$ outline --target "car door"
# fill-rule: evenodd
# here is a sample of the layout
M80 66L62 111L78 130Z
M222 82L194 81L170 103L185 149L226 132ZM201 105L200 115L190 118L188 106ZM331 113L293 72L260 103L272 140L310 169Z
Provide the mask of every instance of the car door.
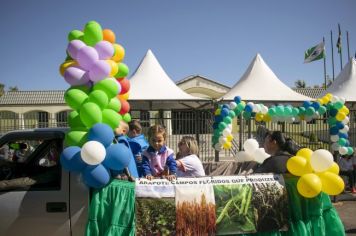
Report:
M0 162L0 235L70 235L69 202L69 173L62 169L59 162L60 152L62 151L63 139L57 135L52 135L48 133L44 135L38 134L34 136L29 134L15 135L8 137L2 137Z

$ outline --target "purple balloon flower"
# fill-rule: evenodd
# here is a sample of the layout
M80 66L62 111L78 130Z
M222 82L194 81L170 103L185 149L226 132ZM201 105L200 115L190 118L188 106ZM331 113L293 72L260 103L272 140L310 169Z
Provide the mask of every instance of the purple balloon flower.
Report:
M73 59L77 59L77 54L80 49L85 46L86 46L86 44L80 40L73 40L68 44L67 51L69 54Z
M111 68L109 64L105 61L103 60L99 60L93 64L89 72L90 81L97 82L103 79L108 76L111 70Z
M96 50L92 47L88 46L84 46L78 51L77 56L77 60L79 64L83 69L88 70L93 66L93 64L99 60L99 56Z
M99 57L100 60L104 60L108 59L112 57L114 53L114 48L112 44L110 42L106 41L100 41L93 47L97 50Z
M68 83L73 86L86 84L89 80L89 76L87 72L79 68L75 67L69 67L65 70L64 75L64 77L67 83Z

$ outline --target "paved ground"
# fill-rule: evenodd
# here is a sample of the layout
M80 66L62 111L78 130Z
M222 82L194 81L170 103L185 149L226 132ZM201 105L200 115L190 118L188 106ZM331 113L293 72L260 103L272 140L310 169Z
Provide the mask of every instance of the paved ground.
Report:
M333 204L339 214L340 217L344 225L345 229L346 235L355 236L356 236L356 194L347 193L343 193L337 197Z

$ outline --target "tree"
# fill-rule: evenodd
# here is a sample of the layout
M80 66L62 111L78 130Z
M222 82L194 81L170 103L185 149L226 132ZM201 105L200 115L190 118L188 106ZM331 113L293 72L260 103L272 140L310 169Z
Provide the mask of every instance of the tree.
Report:
M4 93L5 91L4 88L5 90L5 85L1 83L0 84L0 95L1 97Z
M297 80L295 83L296 88L306 88L306 84L304 80Z
M9 88L9 91L19 91L18 87L16 86L12 87L11 85Z

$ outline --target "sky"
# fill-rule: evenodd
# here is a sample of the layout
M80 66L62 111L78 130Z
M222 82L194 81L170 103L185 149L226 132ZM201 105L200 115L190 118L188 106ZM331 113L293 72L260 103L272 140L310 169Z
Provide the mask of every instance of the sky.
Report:
M304 80L308 86L324 83L324 73L323 60L304 64L304 50L319 44L325 36L326 50L326 72L332 79L331 30L333 34L334 66L335 78L340 72L340 58L336 48L339 22L342 30L343 66L348 60L346 30L349 34L350 56L354 56L356 49L356 0L301 0L297 1L275 0L262 1L252 0L132 0L107 0L103 1L81 0L63 0L59 1L37 0L1 0L0 5L0 53L1 57L0 70L0 83L5 84L5 90L17 86L20 91L39 90L64 90L70 87L59 73L59 67L66 57L67 34L74 29L82 30L87 22L95 20L104 28L111 29L116 35L116 41L125 48L126 54L124 62L130 69L129 77L131 76L148 50L151 49L159 62L170 78L176 82L192 75L199 75L231 87L239 80L258 52L267 64L281 81L290 86L294 86L296 80Z

